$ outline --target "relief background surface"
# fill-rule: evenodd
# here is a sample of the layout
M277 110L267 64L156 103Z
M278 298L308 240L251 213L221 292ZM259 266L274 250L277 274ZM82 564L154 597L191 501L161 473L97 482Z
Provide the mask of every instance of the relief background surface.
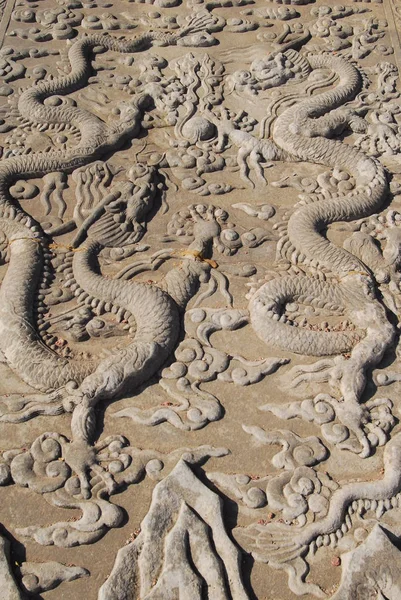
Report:
M0 2L0 454L0 584L9 599L23 598L109 600L220 600L368 599L401 597L401 480L399 315L401 306L401 114L399 89L401 1L355 2L236 0L161 0L148 1L11 0Z

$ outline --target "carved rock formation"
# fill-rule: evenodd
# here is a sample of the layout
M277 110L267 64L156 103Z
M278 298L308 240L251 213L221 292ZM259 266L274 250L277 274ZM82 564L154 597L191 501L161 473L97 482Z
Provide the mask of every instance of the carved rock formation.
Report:
M2 597L6 600L24 600L22 593L16 583L10 564L10 542L4 537L0 535L0 586Z
M168 477L155 487L149 512L141 524L141 531L135 541L120 550L111 575L99 592L98 600L135 600L141 598L148 600L166 600L176 598L183 600L207 599L212 600L247 600L248 596L243 586L240 574L240 553L225 531L222 514L222 501L195 476L185 461L181 460Z
M355 549L341 556L342 566L342 577L340 585L332 600L350 600L373 597L390 599L399 597L401 589L400 551L391 539L393 533L384 526L376 524L371 532L362 544Z

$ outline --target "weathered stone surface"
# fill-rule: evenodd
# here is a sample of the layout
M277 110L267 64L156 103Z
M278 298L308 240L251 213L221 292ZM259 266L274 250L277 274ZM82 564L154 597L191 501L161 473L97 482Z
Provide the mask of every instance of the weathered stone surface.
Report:
M399 597L398 546L401 529L401 430L399 426L401 267L401 125L399 69L401 65L401 6L398 0L348 1L343 5L307 0L3 0L0 5L0 519L10 533L12 555L2 539L4 591L11 597L41 593L46 600L125 599L294 600L295 596L341 598ZM389 559L382 565L377 548Z

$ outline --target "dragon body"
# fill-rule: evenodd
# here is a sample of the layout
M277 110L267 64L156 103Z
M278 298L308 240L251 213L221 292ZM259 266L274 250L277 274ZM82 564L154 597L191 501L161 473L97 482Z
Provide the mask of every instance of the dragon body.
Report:
M301 275L287 276L269 281L257 290L250 302L250 317L255 332L263 341L293 352L311 356L326 356L350 352L351 356L333 369L333 379L339 382L340 391L348 410L351 429L356 433L361 445L361 455L367 456L370 452L368 441L362 430L363 412L359 402L366 383L366 370L378 364L394 338L394 328L387 317L385 308L376 297L374 276L358 257L332 243L322 232L333 222L360 219L380 210L389 190L384 169L376 159L367 156L351 145L328 137L350 125L357 130L361 119L342 106L356 96L362 86L358 70L345 59L331 55L308 56L309 69L329 69L337 75L338 83L334 89L315 95L288 108L277 118L273 130L273 142L279 149L298 160L348 171L355 179L355 188L347 194L298 206L288 221L286 240L280 251L291 261L303 262L330 273L334 282ZM318 301L325 307L335 306L345 311L359 330L336 332L314 331L289 324L282 310L288 302L311 304Z
M338 83L335 88L294 104L278 117L273 128L273 140L277 147L299 160L347 171L355 180L355 188L347 194L301 204L295 210L288 221L287 234L281 247L281 256L290 262L300 262L330 274L330 280L303 275L290 275L268 281L257 290L250 302L251 322L256 333L266 344L273 344L296 353L312 356L334 355L349 352L349 356L334 365L332 374L340 389L341 399L337 402L341 421L355 433L360 443L362 458L370 454L369 442L362 427L367 421L360 399L366 383L366 371L378 365L386 350L394 343L395 331L387 316L385 308L375 293L375 276L361 258L334 244L322 232L335 221L350 221L367 217L380 211L388 191L385 170L377 160L367 156L350 144L329 138L349 125L358 130L359 118L341 105L354 99L362 87L358 69L342 57L324 54L306 57L311 69L329 69L337 75ZM360 503L382 511L398 502L401 485L401 437L398 433L386 446L384 453L384 477L376 481L348 483L333 493L327 515L316 522L300 527L272 523L260 529L254 537L257 548L256 557L288 572L290 588L297 594L312 593L320 597L326 596L318 586L304 582L308 569L304 559L311 548L337 540L350 526L350 517ZM335 307L346 312L362 334L355 331L314 331L288 323L283 310L287 302L297 302L312 305L318 301L320 307Z
M108 125L89 111L64 103L55 105L43 102L51 96L69 94L82 87L90 75L90 51L97 45L116 52L132 53L147 47L157 40L167 45L174 44L181 38L204 28L206 16L193 18L187 27L174 34L151 32L132 40L118 40L106 35L91 35L82 38L72 45L68 55L72 70L68 75L38 84L22 93L19 102L19 110L22 116L38 122L71 124L80 130L80 143L68 151L37 153L9 158L0 162L0 228L7 240L10 262L0 290L0 348L7 363L27 384L44 393L62 390L63 402L56 407L55 412L65 409L73 410L72 425L73 441L69 465L76 466L76 472L82 473L92 462L89 446L93 440L95 424L94 407L99 400L113 398L127 388L135 388L154 374L166 360L173 349L179 333L179 312L198 289L200 280L211 267L199 259L215 232L216 223L201 224L190 252L181 265L171 270L159 286L132 281L114 280L101 275L97 261L98 252L105 246L120 246L122 230L104 232L98 223L108 218L101 210L94 227L79 231L76 246L85 240L85 245L70 254L71 269L70 286L74 285L75 294L90 297L95 304L102 302L108 309L127 311L135 321L136 333L129 345L105 359L96 361L76 361L62 357L45 345L38 332L37 322L44 310L40 288L50 267L48 242L39 224L13 204L8 188L16 179L38 177L54 171L70 172L120 147L126 139L137 135L144 110L155 99L147 92L120 106L120 120ZM89 483L82 478L83 485L87 488Z

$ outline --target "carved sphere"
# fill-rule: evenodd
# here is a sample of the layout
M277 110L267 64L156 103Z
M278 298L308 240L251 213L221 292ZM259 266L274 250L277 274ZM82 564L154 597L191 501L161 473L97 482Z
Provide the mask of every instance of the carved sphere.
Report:
M216 132L215 126L209 121L203 117L193 117L185 123L182 129L182 133L185 138L192 142L203 141L208 140L214 137Z

